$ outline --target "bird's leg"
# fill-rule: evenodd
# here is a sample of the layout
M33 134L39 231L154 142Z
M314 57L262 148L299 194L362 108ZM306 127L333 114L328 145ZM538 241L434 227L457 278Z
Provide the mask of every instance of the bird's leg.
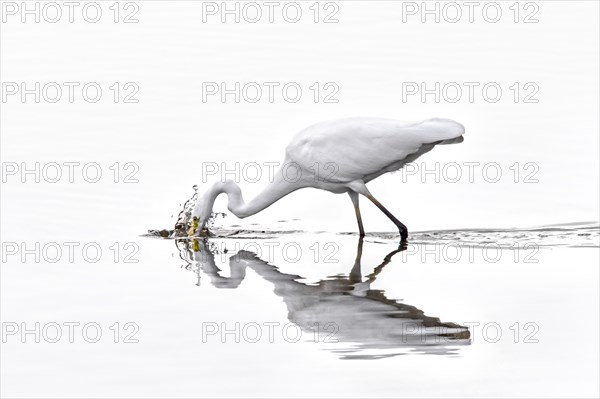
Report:
M353 191L349 191L348 193L351 199L354 206L355 211L359 228L359 233L360 237L364 237L365 235L364 229L363 227L362 220L359 207L359 198L358 193L357 193Z
M390 212L378 201L371 195L367 195L367 197L398 227L402 241L406 241L408 237L408 231L406 226L402 223Z

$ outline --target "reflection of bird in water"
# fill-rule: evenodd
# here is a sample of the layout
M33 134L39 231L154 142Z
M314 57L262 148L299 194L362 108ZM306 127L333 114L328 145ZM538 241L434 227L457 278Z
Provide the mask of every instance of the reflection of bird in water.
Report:
M436 118L414 123L378 118L349 118L316 124L299 132L287 146L284 163L264 191L248 203L244 202L240 188L232 181L217 182L199 199L192 212L192 226L190 234L201 235L206 224L211 216L214 203L217 197L224 192L228 195L228 209L239 218L244 218L258 213L285 196L299 189L311 187L335 193L348 193L355 209L360 235L365 235L359 208L359 194L364 196L376 205L397 227L403 240L407 240L408 232L406 226L373 197L365 184L385 173L396 171L438 145L463 142L464 127L455 121Z
M289 320L305 331L314 333L317 327L321 333L330 333L336 341L354 345L353 349L343 348L340 352L347 358L364 358L385 357L401 354L409 350L438 354L453 354L457 350L453 346L470 344L470 334L468 328L452 323L445 323L436 318L427 316L416 307L388 299L383 291L371 289L371 285L395 254L406 248L402 245L388 254L380 265L363 280L361 269L361 262L363 242L362 237L359 241L356 260L348 276L337 276L328 280L321 280L315 286L298 282L301 276L282 273L274 266L260 259L253 253L241 250L229 260L231 270L230 277L222 277L205 240L194 240L191 249L189 240L180 240L178 246L187 254L183 257L194 263L209 276L212 284L218 288L237 288L245 277L245 270L247 266L274 285L274 291L287 304ZM351 353L370 349L385 350L388 354L379 356Z

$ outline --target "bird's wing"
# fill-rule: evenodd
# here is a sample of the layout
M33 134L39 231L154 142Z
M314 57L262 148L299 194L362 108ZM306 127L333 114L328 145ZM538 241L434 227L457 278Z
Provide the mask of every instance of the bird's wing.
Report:
M437 144L456 141L464 134L464 127L455 121L444 119L430 119L419 122L403 122L389 119L367 118L352 118L320 123L309 127L297 134L286 149L287 160L295 162L307 170L336 170L328 179L332 182L350 182L358 179L369 180L383 173L399 169L406 163L411 162Z

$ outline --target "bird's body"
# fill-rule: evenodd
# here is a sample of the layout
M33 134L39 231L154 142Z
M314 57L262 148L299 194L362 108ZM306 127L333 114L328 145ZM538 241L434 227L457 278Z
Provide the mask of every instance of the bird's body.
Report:
M460 138L464 132L463 126L451 120L431 119L420 122L404 122L390 119L376 118L349 118L319 123L302 130L294 137L286 149L286 162L296 162L309 174L315 170L316 163L322 169L327 164L333 166L329 168L330 176L323 170L320 177L330 183L347 183L357 180L361 180L366 183L385 173L399 170L405 164L414 160L440 142Z
M299 189L311 187L337 193L348 193L355 207L360 233L364 235L358 204L358 194L364 195L377 205L398 227L403 238L407 236L406 228L370 194L365 184L383 174L399 170L406 164L413 161L439 144L449 144L462 141L464 126L452 120L435 118L417 122L404 122L390 119L376 118L348 118L315 124L299 132L291 141L286 149L285 159L280 169L264 191L247 204L243 201L239 187L231 181L219 182L214 185L197 204L193 214L200 220L199 233L212 211L212 206L217 195L227 193L229 197L228 209L241 218L255 214L290 193Z

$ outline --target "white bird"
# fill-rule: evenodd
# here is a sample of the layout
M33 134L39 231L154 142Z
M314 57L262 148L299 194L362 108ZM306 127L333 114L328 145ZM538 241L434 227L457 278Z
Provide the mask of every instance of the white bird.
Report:
M365 236L359 206L359 194L368 198L398 227L402 241L408 238L407 228L378 201L372 196L365 184L385 173L397 171L437 145L463 142L464 126L452 120L436 118L417 122L407 122L378 118L348 118L315 124L299 132L287 146L284 162L272 180L262 192L248 203L244 202L239 186L230 180L215 183L198 201L192 213L192 234L200 235L211 215L215 199L222 193L228 194L228 209L239 218L244 218L258 213L285 196L299 189L311 187L336 193L348 193L355 209L360 236Z

